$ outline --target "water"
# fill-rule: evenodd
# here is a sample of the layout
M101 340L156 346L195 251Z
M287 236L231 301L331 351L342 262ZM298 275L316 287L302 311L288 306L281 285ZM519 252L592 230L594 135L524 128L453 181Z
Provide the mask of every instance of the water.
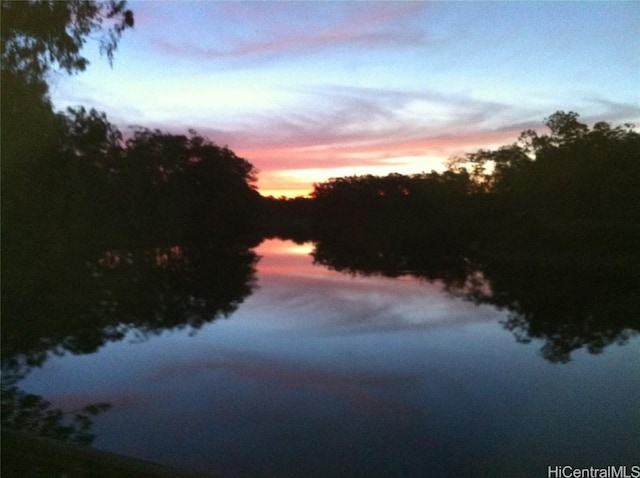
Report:
M444 292L442 284L409 277L392 278L342 274L311 263L311 246L269 239L260 245L256 287L231 315L205 325L194 334L191 329L166 331L142 341L130 330L123 340L105 343L95 354L51 356L19 384L25 391L40 395L66 411L94 402L110 402L113 408L94 419L95 447L185 469L224 476L547 476L548 465L570 465L578 467L639 464L640 456L640 342L635 335L623 346L609 345L597 356L579 347L567 363L555 363L542 357L540 339L521 344L503 325L510 313L490 305L477 305Z

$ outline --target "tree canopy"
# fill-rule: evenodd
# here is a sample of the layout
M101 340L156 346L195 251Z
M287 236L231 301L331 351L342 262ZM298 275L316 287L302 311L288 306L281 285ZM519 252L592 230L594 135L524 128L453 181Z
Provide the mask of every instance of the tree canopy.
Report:
M110 61L121 34L133 25L133 15L122 1L77 1L66 2L45 1L21 2L2 2L2 278L2 308L5 323L36 323L41 317L29 316L27 304L36 304L64 271L71 272L76 257L94 258L107 250L152 250L176 247L190 250L215 249L213 241L226 239L228 249L242 238L245 242L254 242L252 216L259 194L255 191L256 169L227 147L220 146L192 131L187 135L137 128L126 138L104 113L80 106L57 113L48 98L47 73L57 67L70 74L82 70L88 65L82 53L82 44L96 38ZM87 273L85 260L78 267L80 274ZM208 278L204 272L198 282L206 285Z
M18 1L2 0L1 5L1 29L2 51L1 60L2 70L22 77L29 82L41 80L52 67L57 66L69 73L84 71L89 61L80 53L88 38L96 38L99 43L101 53L105 54L111 63L122 33L127 29L134 26L133 11L126 9L126 0L108 0L100 2L91 0L74 0L62 1L44 0Z
M588 221L597 222L624 222L631 225L640 223L640 146L640 136L630 124L614 126L606 122L599 122L590 127L580 122L578 113L558 111L545 120L549 133L541 133L531 130L524 131L516 143L493 150L481 150L456 159L451 163L455 171L469 170L474 181L499 200L505 211L521 216L528 216L544 223L559 222L571 223Z
M368 175L334 178L315 185L309 204L287 204L291 217L289 224L305 224L311 238L341 237L356 242L361 238L376 237L378 241L412 248L421 245L439 251L462 246L503 254L508 250L514 255L532 253L544 256L562 254L589 256L603 254L607 257L639 254L640 233L640 136L631 124L617 125L599 121L591 127L581 121L578 113L558 111L544 120L545 130L525 130L514 143L491 150L483 149L450 159L446 171L410 175L392 174L385 176ZM305 214L314 220L303 221Z
M126 8L126 2L111 0L100 2L89 0L74 0L62 2L42 0L34 1L13 1L3 0L0 4L1 42L0 70L2 83L1 93L2 154L3 206L15 210L21 208L27 194L40 186L34 177L46 175L61 148L62 137L69 137L61 133L62 122L53 109L48 96L48 73L56 67L70 74L85 69L89 61L82 55L82 46L91 38L99 42L101 50L111 62L122 33L134 24L133 13Z
M251 163L191 131L189 135L171 134L143 128L134 129L128 141L103 113L81 107L55 113L48 98L47 73L56 67L70 74L84 70L88 63L81 49L87 41L95 40L111 62L122 33L134 25L133 14L122 0L91 1L74 0L66 2L48 1L2 2L2 122L3 234L24 244L34 243L35 250L43 250L57 243L87 241L89 236L132 238L153 235L164 240L182 233L191 234L198 229L201 235L225 230L228 235L242 228L249 209L254 206L256 171ZM228 205L236 213L224 213ZM5 242L11 251L12 240Z

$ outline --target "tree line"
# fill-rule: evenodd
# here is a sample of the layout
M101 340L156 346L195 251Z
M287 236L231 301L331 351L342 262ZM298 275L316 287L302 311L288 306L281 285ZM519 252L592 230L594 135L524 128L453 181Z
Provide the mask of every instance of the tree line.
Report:
M88 63L80 49L92 36L111 62L122 34L134 25L134 16L122 0L97 2L71 1L2 2L2 242L10 264L35 258L71 243L75 246L107 241L120 245L150 241L155 245L207 238L229 240L244 236L255 242L262 236L275 235L311 239L340 236L352 241L373 237L408 250L427 246L433 251L498 247L502 250L553 250L559 253L598 247L622 254L636 252L640 221L640 136L630 124L615 126L602 121L590 127L580 121L578 113L558 111L545 120L548 132L524 131L515 143L492 150L482 150L449 160L446 171L404 175L342 177L315 184L311 197L288 200L261 197L256 189L257 171L250 162L192 131L178 135L139 127L123 135L102 113L80 107L56 113L48 95L48 76L55 68L71 74L85 70Z
M546 131L525 130L514 143L491 150L481 150L451 159L444 172L353 176L332 179L315 184L311 197L290 199L262 198L256 190L257 171L250 162L192 131L180 135L138 127L123 135L102 113L81 107L55 112L48 93L48 76L55 68L73 74L88 67L80 49L90 36L96 37L110 62L122 34L134 25L134 16L123 1L86 2L80 1L2 2L2 111L2 242L3 312L12 311L19 323L31 320L18 311L37 307L37 301L63 271L76 270L79 279L106 256L135 257L163 275L161 264L154 263L157 251L194 251L194 257L216 257L214 250L241 251L270 236L316 241L315 262L344 271L381 271L390 276L409 270L429 271L426 277L466 281L469 262L497 271L499 261L514 260L531 267L590 269L589 274L618 272L637 282L640 249L640 136L631 125L613 125L603 121L588 127L575 112L558 111L545 119ZM174 326L193 319L191 312L172 322ZM190 262L181 269L187 275L198 269ZM170 280L173 287L180 282L180 274ZM207 296L191 291L184 297ZM203 311L225 309L214 306Z
M481 150L448 160L446 171L408 175L392 174L381 176L366 175L335 178L316 184L310 198L271 200L268 206L285 236L318 237L343 235L353 241L366 237L395 244L396 248L430 248L434 251L450 249L521 253L537 252L556 254L599 251L607 255L637 255L640 242L640 136L630 124L616 126L600 121L591 128L580 122L578 113L558 111L545 120L548 132L524 131L515 143L492 150Z
M82 54L82 46L92 38L97 38L102 51L111 62L121 35L134 26L134 17L124 1L111 0L100 2L75 0L66 2L48 1L13 2L2 1L1 111L2 133L2 218L3 276L8 289L24 288L23 271L41 267L62 250L77 251L92 247L96 250L145 242L156 246L204 238L231 239L244 235L252 237L259 196L255 187L256 171L253 165L224 146L220 146L190 130L187 135L137 128L125 135L109 122L105 114L79 106L62 112L55 111L50 99L48 83L53 72L79 73L87 67L88 61Z
M311 198L267 200L277 235L301 241L314 240L313 262L343 273L395 277L408 275L431 282L438 281L449 294L480 304L489 304L510 312L503 324L520 342L541 341L540 355L551 362L567 362L575 350L582 348L597 354L610 344L624 344L639 331L640 268L640 136L629 123L618 127L602 121L590 127L579 121L578 113L558 111L545 120L547 132L524 131L515 143L492 150L483 150L450 159L446 171L407 175L391 174L384 176L365 175L335 178L315 185Z
M123 134L102 112L81 107L55 112L48 90L52 74L82 72L89 65L81 50L86 41L97 40L102 53L112 62L121 36L134 25L134 15L123 0L1 1L1 68L2 290L2 408L3 446L7 429L90 445L94 437L90 430L93 416L106 410L109 404L97 403L69 413L58 409L42 398L19 389L18 382L33 367L41 365L51 353L92 353L109 341L121 340L129 333L142 339L169 329L196 328L231 313L252 292L257 256L248 247L256 245L256 214L260 197L255 188L256 171L251 163L193 131L181 135L139 127ZM3 447L2 458L10 475L41 475L32 461L15 460L10 447Z

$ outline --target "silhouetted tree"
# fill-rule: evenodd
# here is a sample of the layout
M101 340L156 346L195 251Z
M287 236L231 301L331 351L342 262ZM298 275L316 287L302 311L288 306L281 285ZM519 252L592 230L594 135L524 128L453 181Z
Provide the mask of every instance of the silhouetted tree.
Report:
M229 315L253 290L257 256L243 244L226 242L220 243L211 241L177 244L166 246L110 249L92 253L75 250L62 251L63 257L52 257L45 267L35 264L36 269L25 275L32 285L10 294L3 290L2 351L2 364L7 370L24 371L43 362L50 353L92 353L107 342L120 340L130 331L143 338L172 329L188 328L195 330L220 317Z
M407 250L399 243L382 244L375 236L356 243L347 237L330 236L315 243L313 253L314 263L341 272L354 275L396 277L407 276L442 284L443 290L454 296L479 304L492 305L508 313L502 324L521 343L540 343L540 353L544 359L556 363L567 363L575 351L583 349L595 354L614 344L622 345L640 332L640 277L625 267L616 268L610 264L574 262L563 263L556 260L545 261L537 257L520 257L515 261L497 260L478 252L464 251L464 255L447 255L422 249Z
M239 157L227 147L220 147L192 131L189 136L168 134L141 128L134 131L134 135L126 143L121 156L110 172L110 185L112 192L113 217L122 231L132 231L139 237L153 237L156 242L161 241L167 243L177 240L214 237L234 240L240 235L253 235L255 226L254 221L260 196L255 189L256 170L248 161Z
M89 63L80 50L89 37L99 36L100 49L111 62L119 40L124 30L133 26L133 13L126 9L126 1L109 0L104 2L73 0L63 2L53 1L17 1L2 0L0 16L2 52L0 58L0 67L2 86L2 144L3 158L2 165L3 181L11 186L21 172L28 177L29 166L46 166L48 154L55 152L57 131L48 94L47 76L52 69L58 67L70 74L84 70Z
M273 195L262 199L259 205L258 228L265 237L278 237L282 239L288 239L301 243L311 240L313 225L317 216L316 209L316 203L312 198L306 197L287 198L283 196L277 199Z
M556 362L568 361L572 352L583 347L596 354L612 343L623 343L639 330L638 305L640 282L637 269L640 253L640 138L631 125L614 126L602 121L590 127L580 122L578 113L558 111L545 120L548 132L524 131L517 142L492 150L482 150L449 160L449 171L416 175L358 176L336 178L315 185L313 195L303 213L283 204L280 212L299 221L307 217L307 239L315 241L314 261L335 270L353 274L380 274L393 277L407 274L430 280L438 280L454 295L504 308L510 313L504 324L521 341L543 340L542 353L546 359Z
M48 96L48 75L55 67L71 73L83 70L88 63L81 53L81 47L90 37L99 36L102 50L111 62L121 33L133 25L133 15L122 1L95 2L74 0L67 2L45 1L2 1L0 14L2 51L0 59L1 87L1 105L2 195L3 299L7 294L22 293L34 281L24 272L34 270L35 263L48 268L48 255L65 245L90 214L99 219L94 207L88 215L88 207L93 204L85 195L94 193L95 174L76 160L81 152L71 138L74 133L69 127L69 118L55 113Z
M23 436L35 436L70 442L82 445L90 445L96 436L91 431L93 424L93 417L109 409L111 405L107 403L96 403L85 406L80 409L66 411L53 407L51 403L37 395L26 392L17 387L15 377L9 377L3 372L1 387L2 461L3 475L11 477L61 477L66 475L62 472L56 473L50 465L51 461L56 462L55 458L45 465L37 463L32 454L34 450L25 450L20 442Z
M144 336L167 328L196 327L230 312L250 291L255 257L246 247L257 242L250 216L259 196L253 185L256 172L252 165L225 147L220 147L193 132L187 137L138 128L126 143L118 129L101 113L80 107L55 114L48 97L47 74L57 67L69 73L81 71L88 65L80 50L86 39L98 35L102 50L111 61L122 31L133 26L133 17L123 1L2 2L2 305L3 367L40 364L51 351L91 352L107 341L120 339L131 327Z
M491 216L490 228L492 241L512 243L516 247L555 249L564 252L583 249L588 252L596 248L617 253L637 253L640 239L640 167L640 135L628 124L614 127L601 121L591 128L579 122L577 113L558 111L545 121L550 133L544 134L531 130L523 132L518 143L491 151L481 150L450 162L452 169L458 171L469 170L474 181L488 193L494 206Z
M84 70L88 64L88 60L80 54L82 47L89 37L99 36L100 51L111 61L122 33L125 29L133 27L134 23L133 13L126 8L126 0L109 0L105 1L69 0L64 2L41 0L18 2L2 0L1 9L2 70L20 74L28 80L41 80L51 67L56 64L69 73Z
M315 185L313 194L316 215L315 238L342 237L355 243L364 242L373 237L380 241L404 246L409 252L415 249L448 250L458 249L470 244L482 220L481 216L482 210L477 206L483 202L467 171L454 172L448 171L443 173L434 172L411 175L390 174L383 177L369 175L334 179Z
M87 445L91 443L95 437L90 431L92 424L92 417L109 409L111 405L104 403L97 403L86 406L81 409L67 412L53 407L50 403L39 396L25 392L15 385L14 381L4 377L2 384L2 408L1 421L3 429L29 433L40 436Z

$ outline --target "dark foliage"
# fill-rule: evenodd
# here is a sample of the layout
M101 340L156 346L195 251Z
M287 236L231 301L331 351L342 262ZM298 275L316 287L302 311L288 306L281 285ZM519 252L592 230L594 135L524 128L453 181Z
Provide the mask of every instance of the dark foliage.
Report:
M640 136L631 125L613 126L604 122L597 123L591 128L579 122L577 113L559 111L546 119L549 134L540 134L534 131L523 131L518 143L492 151L480 151L455 160L453 164L455 171L466 171L470 166L473 180L496 200L489 225L492 241L515 250L530 249L552 250L569 253L583 251L590 254L597 250L602 253L618 256L622 254L637 254L640 247L640 167Z
M193 132L189 136L165 134L159 131L138 129L126 143L122 154L110 169L109 173L112 213L116 229L122 231L132 231L138 236L151 236L167 241L199 238L236 239L240 234L255 235L254 220L260 197L253 186L256 179L256 171L249 162L237 156L228 147L220 147Z
M640 276L629 272L626 268L594 268L592 264L580 262L570 264L562 263L560 259L546 263L528 262L520 258L516 261L485 260L481 267L485 281L482 286L460 291L460 295L475 302L495 305L510 312L502 325L512 332L518 341L526 343L533 341L542 342L541 355L550 362L563 363L569 361L573 352L582 348L593 354L601 353L608 345L626 343L630 337L640 332Z
M316 242L314 261L338 271L359 274L380 274L393 277L406 274L442 282L447 290L472 301L496 305L511 312L504 325L522 341L543 340L542 356L553 362L567 362L572 351L584 347L595 354L611 343L623 343L640 328L640 194L640 136L631 125L615 126L600 121L591 128L579 122L577 113L560 111L547 118L548 134L525 130L517 143L492 150L483 150L450 160L448 172L412 175L360 176L337 178L316 185L311 199L271 201L266 207L281 228L272 235Z
M449 249L446 254L418 248L411 250L403 249L401 245L387 244L382 246L375 236L355 243L347 238L329 237L315 242L313 255L316 263L344 273L362 275L379 275L387 277L411 276L428 281L442 284L443 289L452 295L479 304L492 305L509 312L503 324L521 342L542 342L541 355L547 360L558 363L568 362L574 350L585 349L592 353L601 353L605 347L614 344L623 344L640 331L640 276L628 268L624 260L619 264L612 263L610 259L586 261L564 256L489 256L479 251Z
M57 66L69 73L84 71L89 61L81 55L81 50L88 38L97 36L101 52L111 61L122 33L134 25L134 17L131 10L126 9L126 1L122 0L92 1L82 0L53 1L49 0L19 1L3 0L1 4L1 13L2 71L22 76L27 82L42 81L52 66Z
M141 339L170 330L188 328L195 331L203 325L231 313L252 292L257 256L245 246L210 242L147 248L105 250L93 256L81 256L77 250L69 250L65 257L48 257L48 267L25 272L31 283L16 293L6 295L3 302L2 338L2 362L6 370L25 371L42 363L49 353L92 353L107 342L120 340L129 332Z
M79 410L65 412L54 407L40 396L27 393L17 387L12 381L5 378L2 384L2 416L1 420L3 429L18 431L45 437L87 445L91 443L95 437L90 431L93 417L109 409L111 405L104 403L97 403L86 406Z
M54 112L48 98L47 73L56 66L70 73L83 70L87 63L80 50L89 35L96 36L110 61L123 31L133 25L133 16L122 1L103 2L81 1L59 2L2 2L2 302L3 360L21 352L35 360L49 349L91 351L106 341L123 335L123 329L136 328L143 333L162 328L156 316L165 312L165 327L196 326L230 310L247 293L254 257L248 253L245 246L257 242L252 219L259 195L253 187L255 171L252 165L225 147L220 147L191 131L188 137L138 128L127 141L102 113L80 107L61 113ZM136 291L138 297L126 297Z
M80 51L87 38L97 38L102 52L111 62L122 32L134 25L133 15L124 1L67 1L2 1L1 113L2 194L2 428L86 445L92 442L92 417L108 408L108 404L93 404L70 413L57 409L41 397L21 391L15 384L31 367L41 365L50 353L92 353L109 341L119 340L131 332L140 340L163 331L188 327L192 330L232 312L252 290L256 255L248 249L259 241L254 222L259 196L254 187L256 171L248 161L192 132L186 137L138 128L128 141L103 113L79 107L62 113L54 111L48 95L47 77L55 67L70 74L84 70L88 63ZM3 442L3 471L21 476L61 476L23 460L12 461Z

